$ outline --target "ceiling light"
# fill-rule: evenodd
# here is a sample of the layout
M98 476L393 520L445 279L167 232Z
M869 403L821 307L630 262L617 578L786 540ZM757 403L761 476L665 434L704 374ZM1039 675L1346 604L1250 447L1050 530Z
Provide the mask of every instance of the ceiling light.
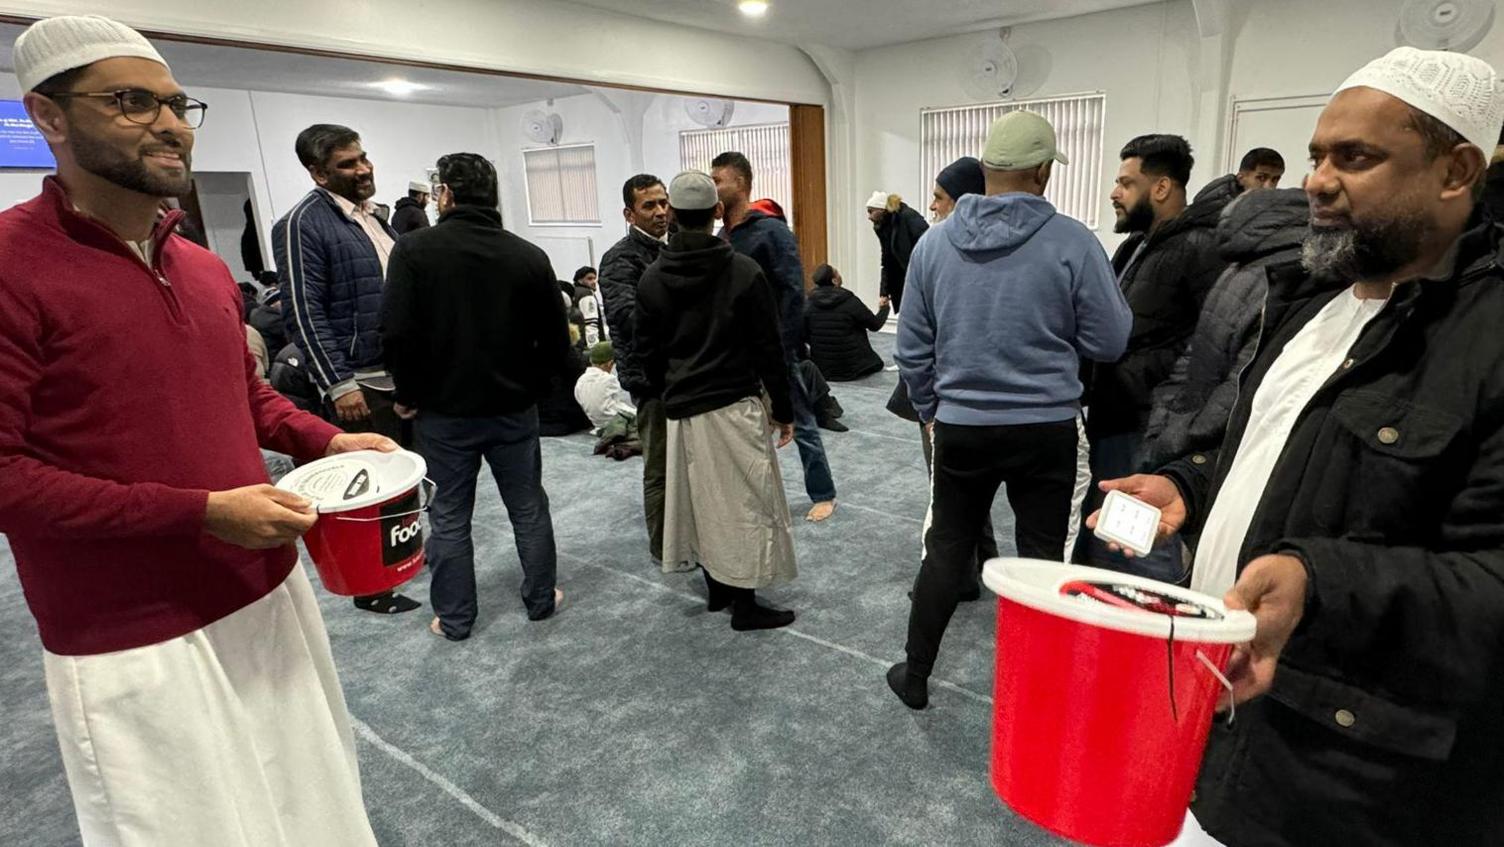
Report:
M738 7L743 14L750 17L761 17L767 13L769 6L768 0L740 0Z
M395 96L406 96L418 91L430 89L430 86L412 82L408 80L398 78L394 78L370 84L372 88L377 88Z

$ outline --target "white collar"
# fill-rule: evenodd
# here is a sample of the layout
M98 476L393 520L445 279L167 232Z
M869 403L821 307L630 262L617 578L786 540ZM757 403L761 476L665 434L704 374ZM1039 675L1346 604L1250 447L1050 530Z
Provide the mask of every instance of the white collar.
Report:
M375 204L369 200L364 201L358 205L343 197L320 186L320 190L332 198L346 216L352 220L357 220L357 211L374 216Z
M630 227L635 231L650 239L658 242L665 245L668 241L667 231L662 238L652 236L652 235L634 224Z

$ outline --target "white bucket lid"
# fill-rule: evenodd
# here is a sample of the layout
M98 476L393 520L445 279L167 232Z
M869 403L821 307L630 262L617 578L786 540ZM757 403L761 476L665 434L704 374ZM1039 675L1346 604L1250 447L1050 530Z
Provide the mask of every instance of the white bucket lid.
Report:
M1033 559L995 558L984 565L983 580L988 588L1004 598L1043 612L1079 622L1128 633L1166 639L1173 635L1176 640L1222 644L1244 644L1254 637L1257 622L1251 613L1241 610L1229 610L1221 600L1174 585L1114 571ZM1061 587L1076 581L1147 591L1210 612L1210 617L1183 615L1174 616L1138 608L1126 608L1064 593Z
M404 449L389 453L371 449L340 454L315 461L295 469L280 479L276 486L312 501L319 513L352 511L383 502L418 485L426 474L426 461L418 454Z

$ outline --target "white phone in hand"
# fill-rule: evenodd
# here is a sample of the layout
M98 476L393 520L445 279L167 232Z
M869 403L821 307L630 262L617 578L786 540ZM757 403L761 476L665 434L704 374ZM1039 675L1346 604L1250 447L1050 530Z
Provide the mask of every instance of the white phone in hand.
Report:
M1097 538L1114 543L1142 557L1151 553L1162 513L1160 509L1115 489L1108 492L1099 515L1094 533Z

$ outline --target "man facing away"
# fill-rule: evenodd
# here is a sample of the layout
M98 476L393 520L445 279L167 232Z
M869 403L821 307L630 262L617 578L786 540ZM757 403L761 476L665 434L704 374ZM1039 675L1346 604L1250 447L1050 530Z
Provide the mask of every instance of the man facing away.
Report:
M355 130L336 125L316 124L299 133L294 150L316 186L273 226L273 247L283 294L283 314L288 340L302 348L309 372L323 395L327 417L348 432L376 432L400 441L403 427L393 409L392 384L382 362L379 316L385 275L396 234L378 215L370 199L375 193L374 169ZM397 592L353 598L356 607L382 615L416 610L421 604Z
M1200 528L1192 585L1256 615L1257 634L1230 662L1237 716L1212 730L1191 810L1215 841L1232 846L1497 844L1504 825L1504 725L1499 716L1504 656L1504 368L1504 232L1474 206L1474 191L1486 168L1486 151L1504 123L1504 87L1487 63L1463 54L1399 48L1350 76L1323 109L1309 145L1313 169L1305 184L1312 216L1300 263L1270 270L1263 329L1220 449L1183 457L1158 472L1107 483L1162 508L1161 533ZM1193 828L1185 844L1209 843Z
M564 370L570 347L567 324L549 260L544 251L503 229L498 208L498 184L494 166L478 154L456 153L438 160L438 225L405 236L394 251L381 320L384 347L397 392L398 413L413 419L417 444L437 489L428 514L432 531L425 550L431 574L432 631L456 641L469 637L478 613L471 521L481 460L491 468L511 524L524 577L520 593L530 621L551 617L564 597L555 587L557 554L548 498L543 486L537 400L547 392L550 374Z
M382 435L349 435L291 405L255 376L240 315L241 297L223 261L174 233L180 211L157 222L158 201L190 191L192 149L205 106L185 94L156 50L136 31L102 17L58 17L35 23L15 41L14 61L26 108L58 161L40 196L0 214L0 480L0 528L9 538L21 584L44 646L43 665L63 761L84 845L375 845L362 800L353 734L319 610L292 543L317 520L310 503L270 486L258 446L306 460L356 449L396 449Z
M803 318L805 304L804 273L797 245L786 223L750 208L749 200L753 176L750 162L739 152L726 152L713 159L711 174L716 183L724 213L722 234L737 252L756 260L767 281L773 286L794 412L795 442L799 451L807 494L813 504L805 519L822 522L832 516L836 507L836 489L809 392L798 374L797 363L804 345Z
M1218 255L1216 229L1220 208L1209 203L1187 209L1186 188L1194 162L1189 143L1177 135L1146 135L1131 140L1121 151L1122 165L1110 198L1117 213L1116 232L1133 234L1116 251L1112 263L1135 319L1126 353L1116 363L1093 366L1085 400L1093 481L1119 477L1137 470L1155 388L1169 376L1191 337L1205 298L1226 263ZM1080 534L1077 557L1092 565L1134 572L1147 577L1174 582L1183 577L1179 548L1166 544L1149 557L1131 561L1113 552L1090 533ZM1094 490L1088 498L1088 511L1100 505L1102 494Z
M910 307L901 313L895 358L920 420L932 429L931 503L924 527L922 565L913 593L905 661L889 670L888 685L909 708L923 709L928 701L927 683L945 630L963 591L975 583L975 551L998 488L1004 485L1015 517L1018 556L1064 562L1077 521L1085 474L1078 461L1081 358L1111 362L1125 349L1132 318L1099 242L1083 224L1059 213L1043 196L1055 162L1068 163L1057 150L1055 131L1041 115L1018 110L993 123L983 155L987 197L964 197L953 214L916 247L908 276Z
M605 317L613 345L618 379L636 405L638 433L643 449L643 503L651 556L661 567L663 551L663 522L665 486L666 419L657 389L648 381L636 349L634 319L639 281L646 268L656 260L667 237L670 219L667 190L659 178L650 174L637 174L623 184L623 214L629 232L603 255L598 282L605 302Z
M665 515L665 571L689 569L667 563L699 561L704 569L710 612L731 608L733 629L741 631L782 627L794 622L795 612L760 606L755 591L794 579L796 569L789 513L771 432L779 432L779 448L793 439L790 387L773 292L756 263L710 233L723 211L714 181L704 173L689 170L674 178L668 196L680 229L640 280L634 324L637 349L649 381L660 388L667 418L667 497Z

